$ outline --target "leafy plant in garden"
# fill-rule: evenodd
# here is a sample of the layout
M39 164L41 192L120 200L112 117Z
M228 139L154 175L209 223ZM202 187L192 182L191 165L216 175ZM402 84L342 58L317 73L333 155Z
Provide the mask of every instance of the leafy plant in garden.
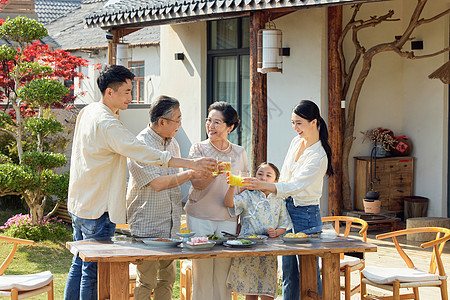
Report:
M50 218L45 217L36 223L33 223L29 215L18 214L8 219L4 226L0 226L0 230L4 230L5 235L17 238L28 239L36 241L46 240L57 241L66 241L71 239L72 233L69 227L56 217Z
M51 51L48 45L42 44L38 40L48 35L44 26L35 20L24 17L17 17L5 21L0 27L0 36L12 42L14 46L8 45L0 45L0 94L9 109L0 112L0 131L12 138L14 143L10 144L7 150L2 149L0 157L0 196L9 195L19 195L24 198L30 210L30 216L33 223L37 224L44 219L44 209L48 196L55 195L61 200L67 199L68 174L59 175L53 170L66 166L67 158L63 154L51 152L55 149L53 138L64 133L65 127L50 113L50 107L63 107L75 99L68 94L70 90L61 83L61 79L70 79L77 75L82 78L82 74L77 71L78 67L86 65L88 61L73 56L62 50ZM61 144L66 147L67 142Z

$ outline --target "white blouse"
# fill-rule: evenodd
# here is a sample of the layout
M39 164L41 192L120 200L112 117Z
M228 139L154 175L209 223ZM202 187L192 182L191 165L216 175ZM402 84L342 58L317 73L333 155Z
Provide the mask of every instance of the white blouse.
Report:
M328 163L328 159L325 151L321 144L320 140L304 150L296 163L295 157L303 139L297 135L292 141L284 161L280 176L279 182L275 183L277 191L277 196L285 198L291 196L295 206L319 205L323 187L323 180L327 170Z

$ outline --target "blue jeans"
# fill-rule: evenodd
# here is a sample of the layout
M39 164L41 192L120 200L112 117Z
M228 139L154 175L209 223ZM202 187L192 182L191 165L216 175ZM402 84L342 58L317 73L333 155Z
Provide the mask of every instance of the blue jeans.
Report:
M68 275L64 292L64 299L67 300L97 300L97 263L93 262L83 262L77 254L73 258L71 267ZM108 213L106 211L99 219L84 219L71 214L73 231L73 240L78 241L88 239L104 239L114 236L115 228L116 225L110 221Z
M285 200L285 204L293 223L294 232L314 233L322 230L322 224L319 205L301 206L294 206L292 198L290 197ZM283 284L282 288L283 294L283 299L286 300L300 299L300 285L298 256L294 255L282 257ZM317 266L317 275L318 293L322 294L322 287L320 275L319 266ZM292 233L292 230L288 231Z

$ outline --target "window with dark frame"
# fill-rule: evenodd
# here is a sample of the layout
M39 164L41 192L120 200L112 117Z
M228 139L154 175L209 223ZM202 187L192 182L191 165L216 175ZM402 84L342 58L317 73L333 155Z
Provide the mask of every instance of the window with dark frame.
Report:
M132 97L132 103L136 103L141 104L145 103L145 90L144 86L145 68L145 62L143 61L133 61L128 64L131 71L134 73L135 77L132 83L133 84Z
M207 101L208 106L214 102L219 101L225 101L230 103L237 111L241 119L241 125L229 135L229 140L234 143L241 145L250 153L251 141L251 120L250 97L250 78L249 74L250 70L249 61L249 18L247 17L209 21L207 24L208 39L207 66L208 70Z

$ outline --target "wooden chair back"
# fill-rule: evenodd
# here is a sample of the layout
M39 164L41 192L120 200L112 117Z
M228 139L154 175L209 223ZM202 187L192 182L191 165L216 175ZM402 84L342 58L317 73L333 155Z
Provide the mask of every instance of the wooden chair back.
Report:
M436 237L434 240L427 242L421 244L420 247L423 248L433 247L433 251L431 257L430 264L428 272L435 275L437 269L440 276L445 276L445 270L441 259L441 255L444 248L445 244L450 238L450 229L446 228L436 227L422 227L420 228L414 228L402 230L381 234L376 236L377 240L378 239L392 238L396 249L399 254L405 262L410 269L416 267L411 259L402 248L398 242L397 237L399 236L417 233L432 232L436 233Z
M340 234L340 224L341 222L345 222L345 229L343 235L346 237L348 237L350 233L351 228L361 228L359 232L359 233L362 237L363 241L367 242L367 236L368 224L366 221L359 218L346 216L329 216L327 217L322 217L322 222L334 222L334 228L337 233Z
M5 271L13 259L17 249L18 244L30 245L34 245L35 242L31 240L20 239L11 237L4 236L0 236L0 241L8 242L9 243L13 243L13 247L8 255L0 267L0 276L4 274Z

